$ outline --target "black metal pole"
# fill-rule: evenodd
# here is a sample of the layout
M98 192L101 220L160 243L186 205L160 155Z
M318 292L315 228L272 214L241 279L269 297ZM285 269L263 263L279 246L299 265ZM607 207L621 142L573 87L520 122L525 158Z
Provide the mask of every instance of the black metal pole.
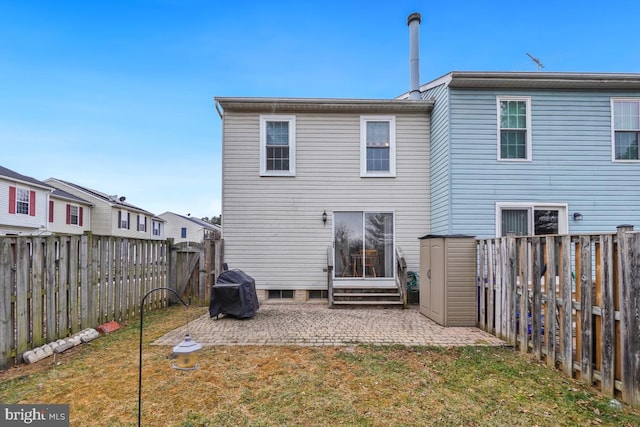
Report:
M142 352L143 330L144 302L148 296L156 291L163 290L171 291L182 303L185 307L189 306L180 296L175 290L167 287L160 287L151 290L146 293L143 297L140 304L140 326L139 349L139 364L138 399L138 427L142 426L141 425L142 385Z

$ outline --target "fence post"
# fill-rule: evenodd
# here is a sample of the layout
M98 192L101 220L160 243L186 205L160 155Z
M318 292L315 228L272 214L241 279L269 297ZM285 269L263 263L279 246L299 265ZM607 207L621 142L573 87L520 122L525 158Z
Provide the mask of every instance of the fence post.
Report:
M638 234L631 232L634 226L622 225L618 227L619 278L621 282L620 290L621 314L621 335L622 341L621 346L622 368L621 374L623 399L632 406L636 407L640 406L640 342L637 338L637 334L640 320L636 317L636 313L640 312L640 255L640 241Z

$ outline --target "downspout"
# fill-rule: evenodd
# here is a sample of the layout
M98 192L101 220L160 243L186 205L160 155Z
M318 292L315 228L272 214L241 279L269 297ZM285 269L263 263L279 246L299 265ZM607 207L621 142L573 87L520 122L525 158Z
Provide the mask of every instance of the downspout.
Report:
M409 27L410 37L410 86L409 99L414 100L421 100L419 69L419 28L421 21L421 17L420 13L411 13L406 20Z

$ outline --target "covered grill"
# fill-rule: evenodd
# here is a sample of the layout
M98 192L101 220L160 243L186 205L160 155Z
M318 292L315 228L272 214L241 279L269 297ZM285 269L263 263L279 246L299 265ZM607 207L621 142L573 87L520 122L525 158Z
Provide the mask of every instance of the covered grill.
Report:
M209 311L210 317L214 317L218 318L219 314L223 314L243 319L255 316L259 304L255 288L255 280L241 270L236 269L222 272L218 277L215 284L212 288L210 300Z

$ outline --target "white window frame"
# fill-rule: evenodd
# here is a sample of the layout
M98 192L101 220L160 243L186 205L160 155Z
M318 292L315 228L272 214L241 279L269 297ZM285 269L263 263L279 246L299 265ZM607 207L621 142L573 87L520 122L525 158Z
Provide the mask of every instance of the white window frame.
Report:
M161 234L161 223L160 221L152 220L152 232L153 236L160 236Z
M69 207L69 225L78 226L80 225L80 205L70 204ZM73 214L74 208L76 212L75 217L75 223L74 220L74 212Z
M525 202L496 202L495 221L496 237L502 237L502 210L509 209L527 210L531 213L528 216L528 235L533 235L534 231L533 214L534 210L542 210L546 209L553 210L558 210L558 234L568 234L568 204L564 203Z
M281 176L288 177L295 176L296 172L296 115L260 115L260 176ZM267 122L289 122L289 170L267 170L267 140L266 136L267 128Z
M380 115L378 116L360 116L360 170L361 177L396 177L396 116ZM367 171L367 121L384 121L389 122L389 171Z
M120 210L121 214L120 215L120 223L118 226L119 229L129 229L129 220L128 222L129 217L128 212L124 210Z
M532 137L531 114L531 97L523 96L497 96L496 99L497 133L497 161L514 162L530 162L532 159ZM501 111L500 104L504 101L520 101L526 103L526 158L501 158Z
M638 159L616 159L616 146L615 135L616 131L615 126L615 102L634 102L640 104L640 98L611 98L610 102L611 116L611 156L612 162L621 163L635 163L640 162L640 153ZM636 131L640 132L640 128ZM629 129L628 131L633 131Z
M396 222L397 212L392 209L371 209L367 208L362 210L337 210L332 212L332 233L333 245L332 258L335 266L335 251L336 215L347 213L357 213L362 215L362 229L363 243L366 235L366 214L392 214L392 231L393 235L392 242L392 256L395 261L395 255L397 247L397 231ZM355 286L366 285L374 286L389 283L395 284L397 275L397 264L394 260L392 268L392 276L390 277L347 277L340 277L334 268L334 280L349 282Z
M30 200L31 194L31 190L24 188L16 186L15 199L15 213L19 215L30 215L31 199ZM26 205L26 212L24 212L24 208Z

